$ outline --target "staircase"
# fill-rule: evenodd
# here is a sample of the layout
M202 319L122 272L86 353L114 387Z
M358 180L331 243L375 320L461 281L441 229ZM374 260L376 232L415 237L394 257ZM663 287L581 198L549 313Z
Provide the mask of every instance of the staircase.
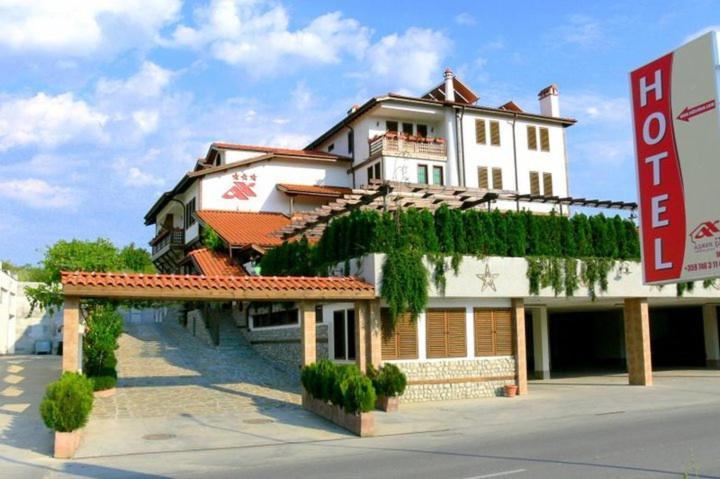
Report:
M249 346L249 344L236 325L234 320L230 314L223 314L219 319L219 343L217 347L218 350L233 350L238 349L242 346Z

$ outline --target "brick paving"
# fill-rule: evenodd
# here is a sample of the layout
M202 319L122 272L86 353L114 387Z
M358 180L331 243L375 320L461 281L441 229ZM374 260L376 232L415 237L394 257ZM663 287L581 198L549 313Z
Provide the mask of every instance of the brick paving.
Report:
M120 347L117 352L119 380L116 395L110 398L96 399L92 415L96 419L153 417L225 413L245 413L252 414L275 408L297 408L300 402L298 374L293 374L260 356L248 346L243 345L231 350L217 350L203 344L171 319L162 323L129 324L120 339Z

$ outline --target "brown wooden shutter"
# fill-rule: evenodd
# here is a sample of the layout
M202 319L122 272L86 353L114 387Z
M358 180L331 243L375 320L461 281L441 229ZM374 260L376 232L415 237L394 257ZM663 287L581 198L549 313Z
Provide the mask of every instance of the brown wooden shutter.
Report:
M467 328L466 317L466 311L463 307L456 309L449 309L445 312L447 324L446 328L447 332L447 357L463 357L467 356L467 343L466 332Z
M537 128L533 126L527 126L527 133L528 149L533 150L537 150Z
M503 189L502 173L502 169L500 168L493 168L492 170L493 182L493 188L499 190Z
M500 144L500 135L499 122L495 121L490 121L491 143L491 145L495 146L499 146Z
M446 324L444 310L427 310L426 315L426 346L428 358L441 358L446 357L447 352L446 341L446 333L445 328Z
M553 196L553 189L552 174L550 173L543 173L543 194L546 196Z
M382 359L418 359L417 323L412 321L410 314L404 314L398 317L395 330L390 332L389 323L390 320L389 311L386 307L381 310L382 332Z
M475 121L476 137L476 144L486 144L486 129L485 120L478 119Z
M548 152L550 151L549 132L550 131L546 128L541 127L539 130L540 130L540 137L541 151Z
M482 356L493 356L495 353L493 318L492 311L484 309L474 309L474 327L475 349L475 355L479 357Z
M530 180L530 193L533 195L540 195L539 173L531 171L529 174Z
M488 189L489 189L488 172L488 168L486 167L479 167L478 170L478 184L479 188Z
M505 355L513 355L513 327L511 310L507 309L502 310L494 310L493 314L495 334L495 354L500 356Z

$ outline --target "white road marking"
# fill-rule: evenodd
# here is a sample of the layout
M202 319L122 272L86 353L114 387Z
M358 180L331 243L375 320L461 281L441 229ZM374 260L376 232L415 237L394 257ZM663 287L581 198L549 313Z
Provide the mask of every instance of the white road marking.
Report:
M478 476L469 477L464 479L485 479L498 477L510 475L525 472L527 471L524 469L516 469L518 470L514 470L494 473Z

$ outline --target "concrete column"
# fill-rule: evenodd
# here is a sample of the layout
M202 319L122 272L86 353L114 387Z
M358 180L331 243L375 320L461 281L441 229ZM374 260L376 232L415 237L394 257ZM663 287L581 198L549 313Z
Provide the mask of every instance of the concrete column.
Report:
M367 337L369 318L369 309L367 301L358 301L354 303L355 317L355 333L356 363L361 372L365 372L367 367L367 352L368 350Z
M511 298L511 305L514 330L513 339L513 349L515 353L517 375L518 394L528 394L526 352L525 325L525 315L524 302L522 298Z
M82 370L81 357L81 353L82 341L80 333L80 300L76 297L65 297L63 313L63 347L62 368L63 372L78 372Z
M376 300L369 303L369 322L367 330L367 342L368 346L367 351L367 363L376 368L380 367L382 360L382 327L380 301Z
M302 302L300 306L301 324L301 365L304 366L314 363L316 360L316 320L315 303L307 302Z
M650 340L649 313L647 298L626 298L624 302L624 317L625 339L629 384L648 386L652 385L651 347Z
M550 379L550 360L549 337L549 329L547 307L543 306L532 310L533 331L534 365L536 379Z
M706 367L711 368L720 369L720 338L718 332L718 324L717 305L713 304L703 305L704 338L705 342L706 362Z

